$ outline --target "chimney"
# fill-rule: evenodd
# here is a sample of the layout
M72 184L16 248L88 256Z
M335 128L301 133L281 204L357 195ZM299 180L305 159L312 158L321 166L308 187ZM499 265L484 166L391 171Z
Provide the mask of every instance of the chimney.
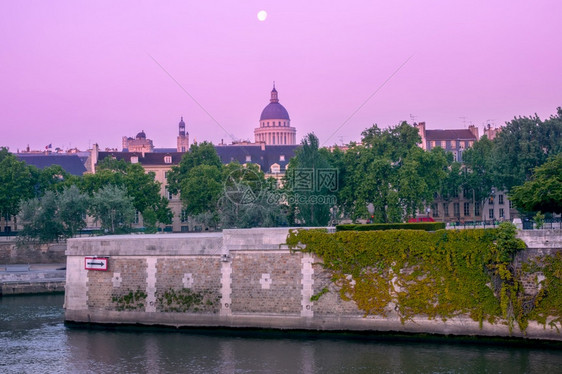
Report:
M474 135L477 141L479 138L479 132L477 127L473 125L469 125L468 130Z
M416 124L413 125L418 129L419 134L421 138L421 148L425 150L427 150L426 139L426 135L425 122L420 122Z

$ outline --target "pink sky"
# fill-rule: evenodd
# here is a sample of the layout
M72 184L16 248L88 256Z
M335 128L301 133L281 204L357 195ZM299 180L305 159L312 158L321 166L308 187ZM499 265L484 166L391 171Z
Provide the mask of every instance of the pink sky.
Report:
M230 136L251 140L262 109L268 104L272 81L276 81L280 102L287 108L299 139L309 132L315 132L324 145L359 140L361 131L375 123L384 128L404 120L426 121L428 128L465 128L471 123L481 128L489 121L498 126L515 117L537 114L542 118L552 115L562 103L562 33L560 29L561 1L478 0L346 1L182 1L4 1L0 3L0 146L9 146L12 151L25 148L40 149L51 143L53 147L86 149L92 143L121 149L121 136L133 136L143 129L157 147L174 147L180 116L184 116L191 139L230 142ZM346 119L412 55L407 64L343 126ZM154 62L151 55L205 108L205 112ZM262 9L269 13L265 22L260 22L256 15Z

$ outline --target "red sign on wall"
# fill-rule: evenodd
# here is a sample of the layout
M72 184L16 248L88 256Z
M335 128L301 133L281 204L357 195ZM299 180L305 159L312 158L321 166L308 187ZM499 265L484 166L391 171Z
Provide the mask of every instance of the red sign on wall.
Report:
M85 269L88 270L107 271L108 269L108 258L106 257L85 257Z

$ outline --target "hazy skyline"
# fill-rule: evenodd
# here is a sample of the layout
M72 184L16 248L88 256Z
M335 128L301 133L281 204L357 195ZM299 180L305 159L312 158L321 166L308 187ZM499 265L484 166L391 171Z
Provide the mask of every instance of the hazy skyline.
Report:
M299 140L308 132L315 132L324 145L359 140L361 131L375 123L384 128L402 121L425 121L428 129L466 128L471 123L481 128L489 122L499 127L516 116L538 115L543 119L553 114L562 103L562 34L558 27L562 6L560 1L383 1L289 1L277 2L264 0L241 2L147 1L93 2L71 1L24 1L0 3L0 146L9 146L12 151L25 148L40 149L51 143L54 147L87 149L90 144L121 149L121 136L134 136L143 129L157 147L175 147L178 122L183 115L191 139L229 142L234 138L251 140L261 112L268 102L273 80L276 84L280 101L287 109ZM268 12L265 21L257 20L260 9Z

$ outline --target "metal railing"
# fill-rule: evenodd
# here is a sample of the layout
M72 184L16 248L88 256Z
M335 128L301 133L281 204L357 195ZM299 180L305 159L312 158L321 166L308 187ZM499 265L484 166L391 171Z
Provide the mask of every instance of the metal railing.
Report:
M562 229L562 217L556 217L554 218L545 218L540 229ZM535 220L527 218L523 218L522 221L522 228L525 230L531 230L538 229Z
M447 228L469 229L470 228L491 228L496 227L503 221L495 220L486 220L482 221L465 221L447 222Z

